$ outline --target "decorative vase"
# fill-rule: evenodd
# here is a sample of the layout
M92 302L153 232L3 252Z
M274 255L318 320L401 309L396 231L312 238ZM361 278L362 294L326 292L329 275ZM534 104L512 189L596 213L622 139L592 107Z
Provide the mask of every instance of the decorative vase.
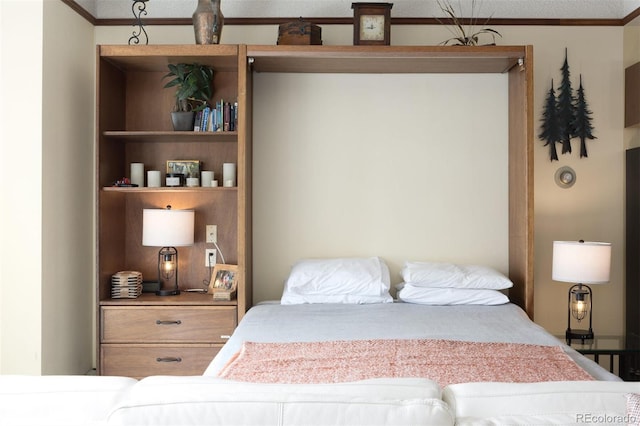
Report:
M222 29L224 22L224 17L221 11L220 4L220 0L198 0L198 5L193 14L193 21L196 44L219 44Z
M192 131L194 123L195 116L195 112L191 111L187 112L177 112L173 111L175 112L171 112L171 118L174 131Z

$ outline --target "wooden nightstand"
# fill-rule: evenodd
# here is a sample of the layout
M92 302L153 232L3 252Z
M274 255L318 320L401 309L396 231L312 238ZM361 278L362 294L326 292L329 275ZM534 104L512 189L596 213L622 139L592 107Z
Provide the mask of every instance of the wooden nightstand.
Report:
M571 341L570 346L582 354L594 360L595 362L600 363L600 358L605 357L604 361L608 361L608 367L609 371L619 376L626 381L640 381L640 345L632 339L625 339L625 337L620 335L596 335L595 339L585 340L575 339ZM564 336L557 338L566 343Z
M213 302L211 295L204 295L184 293L173 297L160 297L144 294L137 299L103 301L100 306L100 366L101 374L141 378L152 375L201 375L214 357L232 333L237 323L237 307L234 302Z

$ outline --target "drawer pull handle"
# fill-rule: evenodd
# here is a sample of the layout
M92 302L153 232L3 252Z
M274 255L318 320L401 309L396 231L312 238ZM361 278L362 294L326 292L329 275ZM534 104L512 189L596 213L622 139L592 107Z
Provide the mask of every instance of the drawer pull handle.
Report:
M221 335L220 338L223 339L229 339L230 337L230 335Z
M155 359L158 362L180 362L183 360L179 357L159 357Z
M181 324L181 320L165 321L160 320L156 320L156 324L159 325L179 325Z

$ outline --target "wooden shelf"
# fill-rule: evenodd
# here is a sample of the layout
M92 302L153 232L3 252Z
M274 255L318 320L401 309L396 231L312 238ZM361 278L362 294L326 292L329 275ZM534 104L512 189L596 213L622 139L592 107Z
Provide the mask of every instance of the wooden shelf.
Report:
M166 72L168 63L198 63L211 66L217 71L238 71L238 45L232 45L130 45L104 45L98 47L98 55L103 57L105 61L112 63L122 70L131 71L159 71Z
M522 62L526 56L525 46L354 46L268 46L255 45L247 47L247 55L254 71L259 72L334 73L505 73Z
M237 187L188 187L113 187L103 187L102 190L107 192L140 193L167 192L199 192L222 191L237 191Z
M182 131L106 131L102 134L109 139L115 139L139 142L229 142L237 142L237 132L204 132Z
M137 298L133 299L104 299L100 301L100 306L129 306L146 305L169 306L173 305L177 306L188 305L226 306L233 306L237 305L237 300L227 301L214 301L212 294L203 294L199 293L182 291L178 296L158 296L153 293L144 293Z

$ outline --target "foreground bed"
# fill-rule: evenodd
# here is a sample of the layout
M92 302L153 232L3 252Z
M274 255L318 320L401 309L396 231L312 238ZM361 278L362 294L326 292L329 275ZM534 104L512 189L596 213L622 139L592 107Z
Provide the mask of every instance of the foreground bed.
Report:
M192 426L201 425L222 426L352 426L555 425L619 425L636 424L640 418L637 394L640 390L640 382L573 381L530 383L473 383L450 385L442 390L431 380L414 378L376 379L357 382L313 385L287 384L239 383L213 377L200 376L180 377L154 376L137 381L133 379L102 376L0 376L0 425L62 426L114 425Z

